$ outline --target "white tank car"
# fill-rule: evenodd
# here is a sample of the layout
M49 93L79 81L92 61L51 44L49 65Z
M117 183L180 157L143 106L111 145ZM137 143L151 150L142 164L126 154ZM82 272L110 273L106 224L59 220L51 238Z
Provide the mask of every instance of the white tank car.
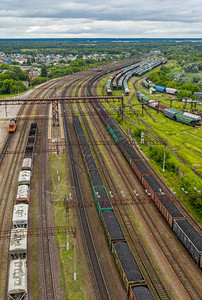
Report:
M186 116L193 118L194 118L198 121L201 121L201 117L198 115L186 112L184 112L183 115Z
M31 172L32 168L32 159L30 158L24 158L23 161L22 166L22 170L30 170Z
M20 171L18 182L19 186L20 184L23 185L30 184L31 176L31 171L27 170L23 170L25 171Z
M27 228L28 224L28 204L16 204L18 205L14 205L13 216L13 227L16 228Z
M8 293L9 299L27 299L26 294L27 296L27 264L26 259L22 259L18 260L11 260L10 264L9 273L8 289Z
M153 100L149 100L148 105L153 108L156 108L158 106L158 102L157 102Z
M26 256L27 252L27 229L12 229L11 232L10 241L9 252L11 256L11 258L23 258Z
M29 202L30 190L28 186L29 185L19 185L18 188L16 200L16 203L23 203L21 202L27 203Z

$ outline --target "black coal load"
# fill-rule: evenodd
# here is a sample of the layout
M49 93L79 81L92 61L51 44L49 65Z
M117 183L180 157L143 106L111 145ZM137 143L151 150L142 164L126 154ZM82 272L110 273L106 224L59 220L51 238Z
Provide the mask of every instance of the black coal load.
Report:
M79 136L78 138L81 145L88 145L88 144L87 140L85 136Z
M183 217L182 213L180 211L175 205L170 198L166 195L159 195L158 197L170 215L174 218L179 218Z
M109 198L105 189L106 188L100 187L96 187L95 186L94 191L96 194L97 201L99 202L100 208L110 208L111 206L111 202L110 204Z
M132 288L132 290L136 300L155 300L155 299L152 294L148 287L149 286L143 285L138 285L140 286L136 286Z
M158 193L163 192L163 191L160 186L152 176L144 176L144 178L147 182L151 188L155 193Z
M92 185L95 186L103 186L103 185L99 172L96 170L91 170L93 171L89 171L90 176Z
M144 281L144 279L139 268L135 259L127 243L125 242L117 242L113 244L115 248L120 261L127 278L128 281L131 282L135 282Z
M94 159L93 156L87 156L86 158L85 156L86 163L89 170L97 169L97 167Z
M78 116L73 116L73 121L77 135L85 135L79 119Z
M36 134L36 129L30 129L29 133L29 137L37 135Z
M139 170L141 174L148 174L149 176L150 173L141 161L135 160L133 162L136 166L138 170Z
M118 221L116 217L116 216L113 211L103 211L103 218L107 227L108 231L112 241L115 240L122 240L124 239L124 235L122 231Z
M177 223L181 231L181 238L182 236L184 237L182 241L185 245L189 245L190 247L190 241L197 249L201 254L202 250L202 236L193 226L187 219L178 219L180 220L176 220L173 222ZM177 236L179 237L179 232L176 232Z
M117 139L123 139L124 137L120 132L118 129L117 131L115 131L113 132Z
M78 136L84 136L85 135L83 129L81 125L75 125L75 129Z
M117 126L110 120L108 123L109 127L114 131L114 130L118 130Z
M133 148L130 145L127 140L123 139L123 140L117 142L117 143L119 147L122 151L123 152L125 151L129 157L133 160L139 160L140 158Z
M91 156L92 154L89 146L82 146L82 151L85 156Z
M37 123L31 123L31 125L30 129L32 130L32 129L36 130L37 128Z

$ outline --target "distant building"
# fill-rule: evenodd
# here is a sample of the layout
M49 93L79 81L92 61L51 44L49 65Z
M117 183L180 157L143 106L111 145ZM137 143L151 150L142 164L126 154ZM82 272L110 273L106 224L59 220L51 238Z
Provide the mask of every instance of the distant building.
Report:
M152 50L154 51L150 51L149 55L157 55L161 53L161 51L159 50Z

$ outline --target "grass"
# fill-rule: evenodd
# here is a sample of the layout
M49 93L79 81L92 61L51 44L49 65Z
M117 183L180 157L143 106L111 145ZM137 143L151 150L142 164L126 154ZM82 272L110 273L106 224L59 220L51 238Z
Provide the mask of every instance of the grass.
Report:
M82 264L78 256L76 254L76 267L77 279L78 280L74 281L74 239L71 233L68 235L69 241L69 251L66 250L67 237L65 233L57 234L56 237L59 255L61 274L61 281L65 297L65 299L85 299L84 294L85 288L85 284L83 276L82 268ZM55 226L57 227L74 225L74 217L71 209L69 209L69 214L68 225L67 223L66 214L66 210L64 204L64 199L70 191L66 186L70 186L70 181L68 177L68 171L66 167L66 162L65 155L59 155L58 157L54 154L50 154L50 167L51 185L52 199L55 201L52 201L52 206L54 222ZM60 182L58 182L57 167L58 163L57 159L59 162ZM76 247L77 250L77 244Z
M137 141L140 142L139 133L146 130L149 132L148 141L153 144L159 143L154 139L161 139L170 144L172 152L172 158L180 170L181 167L185 177L190 176L190 180L197 183L199 190L200 185L200 181L197 175L196 175L190 170L193 168L202 174L202 159L201 155L202 141L202 132L199 128L195 128L176 122L164 117L162 113L157 114L157 111L147 107L149 114L158 122L154 122L153 120L145 111L142 116L142 108L139 106L135 106L135 111L140 121L137 118L134 114L130 113L128 109L125 109L125 113L130 119L132 121L139 124L137 126L131 125L133 124L125 120L121 124L126 133L129 127ZM154 160L150 160L150 162L167 184L174 189L178 196L182 197L182 200L187 207L187 208L195 217L197 219L202 222L202 215L184 198L185 194L181 189L182 185L179 174L174 174L168 171L162 172L162 166L157 165ZM124 103L127 104L131 96L134 92L133 82L137 79L133 78L129 82L130 96L124 97ZM106 86L107 78L104 78L101 82L98 88L98 94L101 95L103 90L103 86ZM184 103L174 102L173 107L183 110ZM144 94L149 95L148 90L144 88L140 83L138 87ZM149 147L145 145L141 147L147 156L149 156ZM158 100L171 98L171 95L163 95L158 95ZM120 96L123 91L117 90L112 92L114 96ZM139 103L135 95L131 101L132 104ZM185 166L176 155L177 154L186 162ZM104 104L110 113L109 107L110 108L109 104ZM189 195L195 195L194 189ZM119 117L115 115L116 120L120 121ZM156 94L151 96L155 99ZM120 106L120 104L116 104L116 107ZM194 135L192 137L188 134Z

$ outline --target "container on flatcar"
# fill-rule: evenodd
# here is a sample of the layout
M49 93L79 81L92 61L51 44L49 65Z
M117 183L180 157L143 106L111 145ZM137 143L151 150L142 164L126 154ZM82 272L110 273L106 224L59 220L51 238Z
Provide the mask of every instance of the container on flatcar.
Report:
M27 203L28 205L29 201L30 195L30 190L28 186L29 185L19 185L18 188L16 199L16 203L18 204L23 203Z
M10 238L9 253L12 259L25 258L27 253L27 229L22 229L16 228L18 229L12 229L11 232Z
M161 213L167 221L171 228L173 227L173 221L176 219L184 219L184 217L183 215L173 202L171 198L170 198L166 195L158 195L155 199L155 203Z
M13 227L16 228L27 228L28 224L28 204L16 204L15 206L14 204L13 216L13 220L12 218L13 223Z
M110 247L111 249L112 243L112 242L119 241L124 241L125 239L125 238L119 223L113 210L110 210L106 211L106 210L101 212L101 220L103 224L104 228Z
M24 171L20 171L18 180L18 184L21 185L30 185L31 177L31 171L27 170L22 170Z
M10 263L9 271L8 286L8 295L9 299L26 299L27 297L27 263L26 259L19 259L17 260L11 260Z
M8 132L10 133L14 133L16 131L18 124L17 119L13 118L15 119L11 119L9 125Z
M193 226L187 219L183 219L181 220L174 220L173 225L173 230L179 239L185 247L199 267L202 268L202 236Z
M127 293L129 293L129 291L130 285L139 284L145 283L142 274L136 261L127 243L125 242L113 242L112 245L112 253L114 257L115 261L118 266L118 269L120 273L124 283Z
M22 166L22 170L30 170L31 172L32 168L32 159L30 158L24 158L23 161Z
M155 299L152 294L149 288L146 284L142 285L138 285L130 286L129 300L155 300Z

